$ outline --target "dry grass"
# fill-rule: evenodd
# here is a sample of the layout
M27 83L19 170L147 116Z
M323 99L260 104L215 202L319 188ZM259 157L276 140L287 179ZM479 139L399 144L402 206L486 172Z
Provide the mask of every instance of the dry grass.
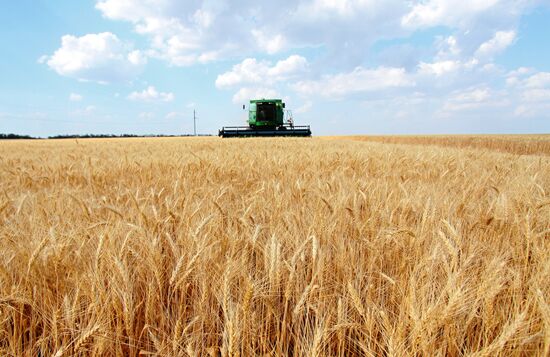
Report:
M318 139L261 139L234 140L204 139L148 139L0 142L0 356L138 355L192 356L309 355L438 355L463 356L549 355L550 342L550 158L546 155L514 155L493 150ZM502 139L500 151L515 151L516 143Z

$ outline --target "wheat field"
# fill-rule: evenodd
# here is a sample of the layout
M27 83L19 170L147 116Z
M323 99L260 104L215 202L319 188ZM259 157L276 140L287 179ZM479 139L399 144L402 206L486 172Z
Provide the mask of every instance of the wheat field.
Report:
M548 135L487 138L454 137L263 139L184 138L0 141L0 355L5 356L256 356L549 356L550 348L550 155Z
M400 144L417 144L448 147L467 148L481 148L493 151L524 155L522 154L530 155L534 154L543 155L550 155L550 134L539 134L537 135L438 135L418 136L412 135L390 136L351 136L349 139L360 141L369 141Z

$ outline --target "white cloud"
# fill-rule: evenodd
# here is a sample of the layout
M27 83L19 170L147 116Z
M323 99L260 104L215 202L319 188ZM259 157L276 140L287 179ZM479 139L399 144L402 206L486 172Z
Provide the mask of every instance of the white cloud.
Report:
M490 88L486 86L482 86L480 87L474 87L463 90L456 91L449 96L444 103L443 110L447 112L454 112L478 109L482 107L492 107L505 106L510 104L508 99L503 97L502 93L500 94L496 93Z
M280 98L279 94L275 89L262 87L246 87L240 89L233 97L233 102L239 104L247 102L253 98L264 98L268 99L273 98Z
M66 35L62 37L62 45L53 55L47 58L47 65L61 75L84 81L92 81L102 83L125 81L131 80L140 73L146 60L141 52L131 49L130 45L122 41L115 35L109 32L95 34L88 34L81 37Z
M520 67L505 74L506 84L506 89L508 96L515 106L513 113L516 117L537 118L549 118L550 108L550 72L535 72L534 68L524 67Z
M408 10L406 3L398 0L379 1L363 0L300 0L296 1L284 0L276 2L241 2L157 0L98 0L95 7L108 19L130 22L134 27L135 31L149 39L152 56L163 59L174 65L183 66L239 56L249 56L256 53L274 54L292 48L323 44L327 45L327 50L344 61L352 61L358 64L365 48L381 36L391 36L402 31L399 18ZM354 56L348 55L351 50L355 52ZM346 48L346 52L338 50Z
M82 95L74 93L71 93L69 96L69 100L75 102L77 102L82 101L83 97Z
M521 15L537 0L430 0L413 2L398 0L377 1L373 0L283 0L275 2L261 2L245 1L228 3L223 1L131 0L96 0L96 7L107 19L130 22L135 31L150 41L148 55L165 60L173 65L184 66L224 59L251 57L259 53L270 55L290 50L311 47L321 49L324 56L332 64L338 64L341 70L349 70L364 64L371 45L380 40L409 37L416 29L443 26L457 32L446 37L446 49L442 49L438 61L447 60L462 53L470 57L479 46L498 30L515 28Z
M460 102L482 102L486 100L490 97L490 90L487 88L477 88L472 90L471 90L457 94L454 98L455 101Z
M441 60L451 58L455 58L460 55L462 51L455 36L449 36L445 38L437 38L436 45L439 49L436 58L441 59Z
M538 103L550 103L550 72L542 72L532 73L535 71L531 68L521 67L518 69L508 72L506 76L506 84L513 95L520 100L522 109L517 109L523 113L532 112L534 111L525 109L531 107Z
M173 93L169 92L158 92L154 86L149 86L148 88L140 92L132 92L127 98L134 101L144 101L149 102L154 101L169 102L173 101L175 97Z
M531 76L525 80L525 86L529 88L542 88L546 87L550 88L550 72L540 72Z
M304 6L312 13L317 16L326 13L332 13L337 14L341 16L350 16L355 11L360 10L361 6L365 5L365 1L335 0L315 0Z
M437 77L444 75L448 73L452 73L458 71L463 65L458 61L446 60L448 61L443 61L431 63L420 62L418 66L418 73L423 74L433 75Z
M493 38L481 44L475 54L476 57L481 58L490 58L499 53L503 51L508 47L515 41L516 37L516 31L497 31Z
M518 102L519 104L515 111L516 116L530 117L539 116L547 117L550 112L550 72L540 72L532 74L533 70L529 68L520 68L508 74L507 83L512 90L514 97L519 99Z
M412 8L409 13L402 17L401 22L402 26L409 28L429 27L438 25L455 26L465 23L487 11L497 4L500 0L430 0L416 3Z
M275 66L269 69L267 75L280 80L285 79L289 76L299 73L303 73L307 68L308 64L307 59L303 57L298 55L290 55L287 59L283 60L277 62Z
M136 66L138 66L143 65L147 63L147 58L144 53L138 50L134 50L129 53L127 57L128 61L132 64Z
M114 20L121 20L130 22L134 25L136 32L149 38L151 47L150 55L157 58L163 59L174 65L185 66L197 63L203 63L218 59L223 48L228 41L221 36L235 31L226 27L228 18L219 18L218 13L228 6L223 4L191 2L182 2L175 0L161 0L157 1L145 0L101 0L96 2L96 8L101 11L104 17ZM232 14L231 19L235 18L238 14ZM239 38L235 36L232 40L236 41ZM221 25L218 20L223 20Z
M217 88L225 88L241 84L242 83L256 83L261 82L263 76L267 71L269 65L265 62L259 62L254 58L247 58L240 63L233 66L232 71L224 73L218 76L215 83Z
M349 72L323 76L320 80L308 80L298 82L292 86L299 93L305 95L321 95L325 97L333 97L340 98L350 94L366 92L374 92L392 88L407 87L413 87L415 83L406 72L404 68L398 68L380 67L373 69L366 69L362 67L357 67L353 71Z
M268 54L274 54L282 50L286 43L284 36L279 34L270 36L265 34L262 30L253 29L252 34L258 45L258 46Z
M515 70L509 71L506 76L506 85L510 87L512 87L520 85L523 77L534 72L533 68L524 67L520 67Z
M509 72L508 75L508 76L513 77L521 76L529 74L533 72L534 70L533 68L525 67L520 67L515 70Z
M537 73L530 69L520 69L510 72L493 59L512 46L521 35L520 19L540 0L386 0L283 0L276 2L250 2L151 0L96 0L96 8L108 19L128 22L137 34L145 39L148 46L146 51L131 56L132 49L126 50L128 63L138 64L150 57L163 60L172 65L183 66L222 60L220 66L231 61L232 67L220 72L215 81L216 88L234 90L233 101L241 103L255 97L269 97L290 96L290 103L298 101L292 95L298 94L305 104L296 110L310 109L310 100L318 96L339 99L343 98L376 104L391 117L415 117L414 113L433 115L433 111L445 107L450 116L454 114L459 118L484 111L504 110L505 101L509 102L508 115L514 112L514 108L533 108L546 100L547 80L544 73ZM410 98L413 91L421 94L423 101L402 107L395 102L395 97ZM434 36L432 46L425 46L423 42L433 31L423 31L434 27L445 36ZM145 92L136 92L136 98L150 97Z
M245 83L249 84L254 83L272 84L278 81L286 80L298 74L305 72L308 65L307 61L304 57L297 55L290 55L287 59L279 61L272 67L270 61L258 61L254 58L247 58L240 63L233 66L232 70L218 76L215 83L217 88L227 88Z

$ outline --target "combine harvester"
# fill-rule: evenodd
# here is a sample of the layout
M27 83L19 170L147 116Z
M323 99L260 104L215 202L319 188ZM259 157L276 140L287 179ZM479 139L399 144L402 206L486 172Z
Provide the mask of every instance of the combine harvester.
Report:
M256 100L250 100L248 120L248 126L238 127L223 127L219 132L219 136L224 138L231 137L308 137L312 134L309 125L299 126L295 126L289 111L287 111L287 119L285 123L285 103L280 99L258 99Z

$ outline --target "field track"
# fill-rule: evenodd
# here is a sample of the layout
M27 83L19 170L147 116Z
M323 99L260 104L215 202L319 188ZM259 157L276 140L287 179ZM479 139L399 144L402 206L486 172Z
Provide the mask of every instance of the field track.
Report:
M302 139L245 139L187 138L0 141L0 356L144 355L179 356L291 355L296 356L400 356L404 355L493 356L550 356L550 135L514 136L333 137Z

